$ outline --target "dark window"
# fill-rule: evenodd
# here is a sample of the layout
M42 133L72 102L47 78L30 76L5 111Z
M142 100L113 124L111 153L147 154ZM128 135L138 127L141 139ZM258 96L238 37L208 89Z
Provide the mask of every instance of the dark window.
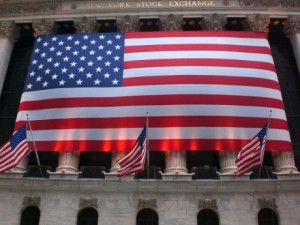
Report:
M21 225L38 225L39 223L40 215L40 211L38 207L34 206L29 206L22 212L21 221Z
M150 209L144 209L140 211L139 212L137 215L137 221L136 225L158 225L158 216L156 212L154 210Z
M91 208L85 208L79 212L78 216L77 225L97 225L98 223L98 213L95 209Z
M213 210L207 209L203 209L198 213L197 220L197 224L200 225L219 225L219 220L218 216Z
M258 225L278 225L278 222L276 213L271 209L267 208L264 208L260 210L258 214Z
M159 23L159 19L140 19L140 31L158 31L160 30Z
M197 31L202 30L201 24L202 22L201 18L184 18L183 21L182 30L187 31Z
M116 20L101 20L97 22L97 32L117 32Z

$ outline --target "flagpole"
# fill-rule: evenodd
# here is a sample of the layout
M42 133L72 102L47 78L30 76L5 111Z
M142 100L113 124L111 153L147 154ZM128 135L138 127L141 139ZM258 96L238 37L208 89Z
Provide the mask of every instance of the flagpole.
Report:
M28 126L29 126L30 133L32 142L33 142L34 149L37 161L39 167L41 168L41 166L39 158L37 151L36 145L34 140L33 137L32 130L30 122L28 115L29 114L26 114Z
M146 124L146 144L147 160L147 178L149 178L150 168L149 169L150 164L150 160L149 147L149 143L148 132L149 120L148 113L147 111Z

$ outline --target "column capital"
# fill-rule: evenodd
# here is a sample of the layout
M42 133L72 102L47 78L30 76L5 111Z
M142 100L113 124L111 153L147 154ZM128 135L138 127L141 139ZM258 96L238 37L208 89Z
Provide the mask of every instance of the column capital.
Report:
M117 19L117 27L118 31L123 32L134 31L138 31L140 28L139 17L137 16L133 16L125 15L127 16L119 17Z
M246 25L248 29L248 30L255 31L261 31L267 33L268 33L268 28L270 21L270 20L269 16L265 15L257 14L255 15L247 15L246 20Z
M183 25L182 17L181 15L177 15L169 14L170 15L160 17L160 24L161 30L167 31L171 31L182 30L182 23Z
M224 30L224 26L225 26L227 22L226 17L225 15L220 15L215 13L210 15L205 15L202 20L202 24L203 30L216 30L214 31L220 30Z
M287 37L291 37L293 35L297 33L300 33L300 16L289 16L285 24L284 25L284 30L287 36Z
M55 25L54 19L37 19L32 21L32 27L34 31L34 37L36 37L40 35L45 35L52 34L54 33Z
M1 21L0 24L0 38L7 38L12 42L16 42L19 37L19 32L17 28L17 27L13 21Z
M74 19L74 26L78 34L79 33L84 33L95 32L96 28L96 24L97 22L95 17L80 17L82 18L78 18Z

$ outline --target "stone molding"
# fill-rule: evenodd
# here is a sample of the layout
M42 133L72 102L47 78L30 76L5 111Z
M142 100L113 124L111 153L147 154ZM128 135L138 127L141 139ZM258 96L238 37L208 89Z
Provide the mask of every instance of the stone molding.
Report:
M98 207L98 205L97 198L80 198L79 205L78 204L79 209L88 208L86 207L91 207L97 209Z
M36 37L40 35L47 35L55 33L55 23L54 19L40 19L36 20L33 20L32 23L32 27L34 31L34 37Z
M161 30L168 31L173 31L182 30L182 26L183 22L182 17L181 15L176 15L170 14L166 16L162 16L160 19L160 24Z
M300 16L291 16L289 17L288 17L287 21L284 25L284 30L287 36L290 37L295 34L298 33L300 33Z
M12 21L4 21L0 22L0 38L7 38L12 42L16 42L19 37L19 31L18 31L16 26L14 22Z
M203 30L213 30L217 31L218 30L224 30L224 26L226 25L227 21L226 16L224 15L220 15L215 13L213 14L204 16L202 20L202 24Z
M214 211L217 211L218 207L217 208L217 203L216 199L199 199L198 202L198 210L206 209L210 209Z
M138 31L140 28L139 17L137 16L131 16L127 15L123 17L118 17L116 22L118 31L123 32L134 31Z
M273 161L274 169L276 173L288 173L297 172L297 168L295 167L295 163L294 156L293 152L274 152L273 154L272 152L272 157Z
M138 199L137 209L140 210L146 208L157 209L157 200L155 199L146 200L142 199Z
M239 2L240 6L247 7L284 7L300 7L300 1L298 0L239 0Z
M0 5L0 11L1 15L10 14L15 14L34 13L52 13L60 10L61 8L61 4L57 3L37 3L33 4L31 1L31 3L27 3L13 4L12 3L8 5Z
M41 197L39 196L24 196L23 203L24 206L28 206L32 205L39 206L40 204Z
M248 15L246 18L246 27L248 30L255 31L260 31L268 33L268 26L270 22L270 20L269 16L265 15L257 14L255 15Z
M260 198L262 199L258 199L258 208L260 209L265 208L269 208L273 210L276 210L277 208L276 202L274 198L270 199Z
M96 31L96 24L97 22L95 17L85 17L85 16L83 17L74 19L74 26L78 34L79 33L87 33Z

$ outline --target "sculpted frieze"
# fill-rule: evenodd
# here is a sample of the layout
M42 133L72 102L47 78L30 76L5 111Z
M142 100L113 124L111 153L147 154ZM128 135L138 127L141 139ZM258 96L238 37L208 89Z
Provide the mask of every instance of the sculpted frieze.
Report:
M9 14L30 13L34 13L43 12L43 13L47 12L51 12L58 11L60 8L60 4L56 3L44 3L42 4L16 4L4 5L0 5L0 12L2 15Z
M298 0L238 0L240 1L240 5L244 7L274 7L278 6L285 7L300 7L300 1Z

